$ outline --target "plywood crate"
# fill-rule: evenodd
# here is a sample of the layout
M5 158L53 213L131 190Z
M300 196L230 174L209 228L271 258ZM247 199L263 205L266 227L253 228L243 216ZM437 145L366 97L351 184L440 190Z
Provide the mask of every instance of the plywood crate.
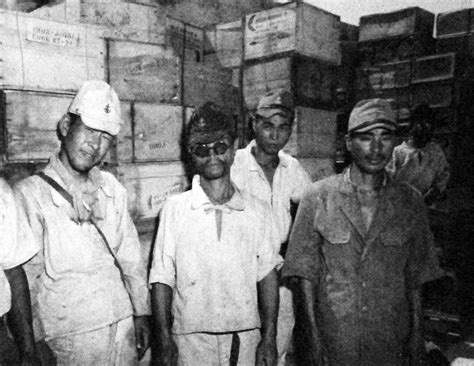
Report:
M233 86L233 69L225 68L220 64L216 54L212 54L206 56L202 62L185 61L183 65L183 104L188 107L195 107L201 105L206 102L211 101L222 107L231 113L239 108L239 90Z
M435 17L433 13L418 7L410 7L404 9L392 12L374 14L362 16L359 23L359 41L363 41L374 40L397 36L418 35L422 36L432 35Z
M188 185L184 172L183 165L179 162L172 162L174 163L120 164L117 168L118 176L118 180L123 184L127 191L129 210L134 221L155 218L161 209L166 198L170 196L184 191Z
M242 20L239 20L231 22L218 24L206 30L206 37L212 51L216 52L218 58L222 66L228 68L238 68L242 64L243 46L243 24Z
M325 109L329 109L333 108L333 95L337 82L337 66L319 61L315 59L302 56L297 55L290 57L286 57L263 61L257 63L244 65L242 90L245 103L248 109L255 109L261 96L270 90L277 88L284 88L293 92L296 102L296 104L309 107Z
M339 27L340 17L308 4L294 2L290 4L250 14L245 17L244 44L244 60L250 60L288 52L294 52L336 64L340 63L340 52L339 47L340 31Z
M317 157L332 157L335 155L336 147L337 113L330 111L301 107L297 107L293 127L292 133L288 142L283 149L291 155L298 158Z
M91 79L100 79L105 80L105 41L98 36L96 28L77 24L70 24L37 18L16 12L0 11L0 86L6 88L21 88L37 90L66 91L77 91L84 81Z
M108 64L108 80L110 84L117 92L121 99L144 101L162 103L179 103L180 99L180 63L179 58L171 47L166 47L162 45L143 43L139 42L116 40L107 40Z
M335 163L334 158L298 158L298 160L303 167L309 175L312 181L315 182L335 174Z
M436 37L440 38L464 35L474 31L474 22L471 21L474 19L474 9L460 9L460 10L438 13L436 17Z
M455 74L455 63L456 59L454 53L449 53L447 54L442 54L432 55L415 59L413 64L412 77L412 83L416 83L425 82L446 80L454 78Z
M203 28L188 24L168 16L166 19L166 44L171 46L175 50L176 54L182 57L186 60L195 61L202 61L205 45L205 32Z

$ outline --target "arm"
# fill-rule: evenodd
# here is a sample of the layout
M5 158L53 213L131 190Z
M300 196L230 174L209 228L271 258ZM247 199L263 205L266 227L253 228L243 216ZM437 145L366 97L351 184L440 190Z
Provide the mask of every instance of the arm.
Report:
M12 307L8 314L8 324L10 329L19 348L22 365L40 365L38 357L37 359L33 331L30 297L27 278L21 265L4 271L10 285L12 296Z
M257 283L258 298L261 323L261 334L262 338L257 349L256 365L268 366L277 364L277 358L276 337L277 329L276 327L278 315L279 299L278 278L276 270L272 270L270 273Z
M422 318L423 316L421 300L420 289L410 289L408 292L408 299L410 304L411 318L410 350L411 365L419 365L424 363L425 357L425 348L423 335L422 322Z
M172 288L167 285L159 283L153 283L152 286L151 297L153 317L157 331L157 343L158 365L170 366L177 365L178 349L172 338L171 330L172 322L171 306L172 300Z

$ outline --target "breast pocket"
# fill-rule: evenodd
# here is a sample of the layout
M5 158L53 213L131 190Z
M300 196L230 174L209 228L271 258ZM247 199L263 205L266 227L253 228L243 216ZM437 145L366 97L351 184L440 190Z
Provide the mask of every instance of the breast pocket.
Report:
M380 234L380 238L382 243L385 247L397 247L401 248L402 247L405 240L403 231L399 228L388 228Z

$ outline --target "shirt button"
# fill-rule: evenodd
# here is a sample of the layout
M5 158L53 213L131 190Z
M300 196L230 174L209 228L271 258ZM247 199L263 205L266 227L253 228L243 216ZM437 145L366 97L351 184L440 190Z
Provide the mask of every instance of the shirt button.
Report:
M362 287L365 288L367 287L367 283L366 282L362 282Z
M363 312L367 311L367 306L363 306L362 309L362 311L365 311Z

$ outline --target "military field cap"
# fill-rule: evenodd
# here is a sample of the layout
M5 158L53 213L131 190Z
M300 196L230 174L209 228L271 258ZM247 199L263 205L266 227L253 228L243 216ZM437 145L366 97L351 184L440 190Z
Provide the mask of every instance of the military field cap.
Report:
M288 118L292 118L294 114L294 103L292 94L288 91L282 88L278 88L270 91L263 95L259 101L256 112L256 114L260 116L265 118L269 118L273 116L278 114Z
M354 107L350 115L348 125L348 133L359 132L366 132L376 128L381 127L393 131L397 129L396 117L389 101L384 99L367 99L358 102Z
M119 132L123 122L121 118L121 111L119 99L116 93L110 85L101 80L89 80L84 83L79 90L68 108L68 112L80 116L82 121L87 127L98 130L107 132L111 135L116 136Z
M203 105L195 109L189 120L186 129L187 143L190 145L198 143L210 143L218 140L228 135L233 139L235 136L235 129L232 119L215 104L211 102L208 102Z

